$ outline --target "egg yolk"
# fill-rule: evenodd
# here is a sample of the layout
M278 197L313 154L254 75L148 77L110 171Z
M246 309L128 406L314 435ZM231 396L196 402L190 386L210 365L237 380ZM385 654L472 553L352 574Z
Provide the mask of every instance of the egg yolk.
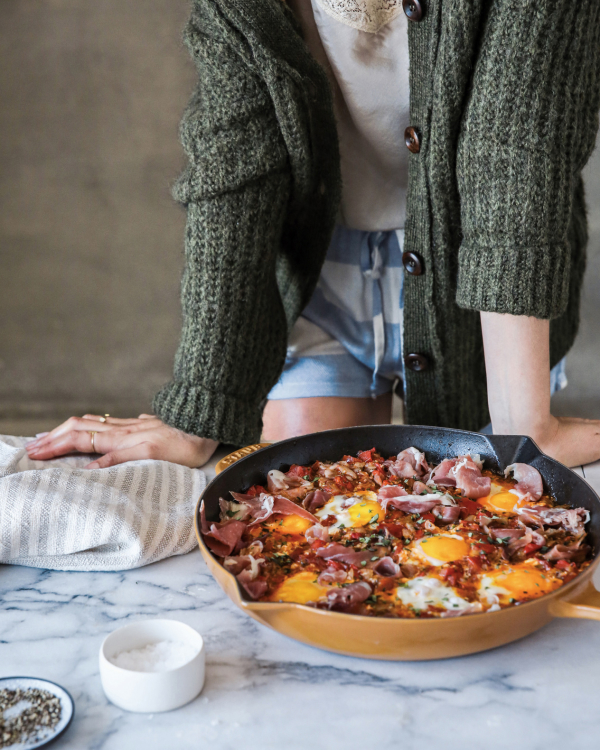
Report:
M483 498L480 501L484 506L492 510L498 510L504 512L512 512L515 505L519 504L520 500L516 494L507 491L503 491Z
M436 560L443 562L450 562L462 558L469 554L470 546L465 540L442 535L425 538L422 540L419 546L423 553Z
M313 525L313 522L309 519L294 514L281 516L266 525L273 530L285 535L303 535L307 529Z
M535 597L541 596L553 590L559 586L561 582L548 577L540 570L532 567L514 567L505 573L501 573L495 576L489 576L493 579L494 584L506 590L512 598L519 599Z
M316 582L317 578L316 573L306 572L301 572L285 580L272 595L271 600L276 601L305 604L311 602L315 602L327 593L328 588L320 585Z
M367 525L377 520L383 520L384 514L383 510L377 502L370 500L366 500L357 502L348 509L348 516L350 520L350 526L355 527L359 527Z

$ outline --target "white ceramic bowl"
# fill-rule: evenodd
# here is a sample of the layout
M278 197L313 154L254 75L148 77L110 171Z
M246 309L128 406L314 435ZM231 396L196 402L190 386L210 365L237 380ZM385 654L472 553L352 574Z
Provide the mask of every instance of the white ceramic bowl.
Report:
M203 688L205 676L205 653L203 640L197 631L185 624L174 620L158 619L136 622L118 629L105 638L100 649L100 673L102 685L107 698L114 704L128 711L153 713L171 710L182 706L194 699ZM192 659L176 669L158 672L145 672L129 670L117 666L110 661L122 652L140 648L161 641L177 641L192 645L197 651Z

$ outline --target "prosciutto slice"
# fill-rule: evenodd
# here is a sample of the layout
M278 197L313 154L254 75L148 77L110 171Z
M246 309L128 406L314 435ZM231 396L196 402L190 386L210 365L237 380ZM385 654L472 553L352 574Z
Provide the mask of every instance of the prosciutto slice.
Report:
M582 543L583 539L581 539L570 545L557 544L550 549L544 556L546 560L550 561L567 560L572 560L585 555L589 550L589 546Z
M390 556L386 556L379 559L373 567L374 572L383 577L394 577L400 575L400 567Z
M377 499L382 508L385 510L389 501L394 498L408 496L407 492L401 485L387 485L379 488Z
M278 470L270 470L267 475L268 490L274 495L283 492L293 498L303 497L312 486L312 483L297 476L290 476Z
M451 469L449 473L455 478L457 488L462 490L465 496L471 499L475 499L489 495L491 487L491 478L482 476L480 466L469 456L460 456L455 465Z
M303 507L311 513L323 507L329 500L332 496L329 492L319 489L311 491L307 494L302 503Z
M413 447L411 447L400 452L392 463L387 464L390 473L400 478L410 478L415 476L420 477L424 476L430 469L425 458L425 454Z
M334 583L342 583L346 580L348 575L346 571L328 567L320 573L317 582L320 585L328 585Z
M250 522L265 520L272 512L271 501L267 499L273 497L263 492L258 496L242 494L231 491L230 493L238 505L245 509L245 514L237 512L235 517L239 520L247 520ZM224 502L221 506L222 514L226 503Z
M457 522L460 516L461 510L460 506L438 505L432 509L433 515L437 518L440 523L449 524Z
M517 512L522 519L540 526L561 526L567 531L577 536L579 536L585 533L585 525L589 520L590 516L589 511L583 508L572 508L568 509L550 508L541 505L527 507L517 508Z
M372 593L371 586L362 580L361 582L356 582L340 588L335 588L327 593L327 603L328 609L342 612L351 610L357 605L365 601Z
M400 497L392 498L382 505L385 511L388 507L397 509L407 513L418 513L422 514L430 511L440 503L440 496L436 494L423 496L417 495L408 495L405 497Z
M437 493L422 495L408 495L403 488L396 486L384 486L379 490L378 497L378 501L385 512L389 508L394 508L406 513L418 513L422 514L433 510L436 506L453 504L454 501L447 495L443 496Z
M318 556L328 560L332 560L352 565L360 566L362 562L368 561L374 554L368 550L360 551L356 551L343 545L336 543L332 543L315 551Z
M253 578L250 569L248 568L235 577L251 599L256 600L263 596L267 592L268 585L266 580Z
M248 569L250 571L249 575L253 581L258 575L260 569L260 565L264 562L264 558L255 558L251 555L244 555L242 556L238 556L228 557L224 559L223 566L231 573L236 576L243 571Z
M265 521L273 514L293 515L298 515L314 522L318 524L318 518L301 506L289 499L279 496L273 496L262 492L259 497L252 497L232 492L231 494L240 505L246 505L248 509L248 527L254 526Z
M525 527L523 536L512 538L507 546L507 551L510 556L514 555L523 548L532 543L541 547L547 542L544 536L538 532L528 527Z
M412 490L412 494L418 495L423 494L429 494L429 488L426 484L419 480L414 482Z
M452 487L456 487L456 478L451 473L458 459L453 458L451 459L445 459L435 468L431 472L426 484Z
M522 497L529 494L534 501L538 500L542 497L543 491L543 482L540 473L532 466L522 463L515 463L508 466L505 470L504 474L506 478L512 473L514 478L518 483L513 489Z
M232 519L218 523L209 523L206 518L204 502L202 502L200 511L201 521L201 530L205 543L214 554L221 557L226 557L230 555L239 543L247 525L244 522Z
M329 529L325 527L320 524L315 524L307 529L305 533L305 537L308 543L311 544L315 541L318 540L326 543L329 539Z
M512 540L519 539L524 536L526 532L525 528L488 528L487 531L488 535L494 539L507 540Z

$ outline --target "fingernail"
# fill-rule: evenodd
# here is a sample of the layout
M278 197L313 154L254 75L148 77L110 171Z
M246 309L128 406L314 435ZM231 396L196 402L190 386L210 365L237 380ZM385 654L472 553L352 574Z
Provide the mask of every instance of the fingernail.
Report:
M99 466L98 462L91 462L91 463L85 466L84 468L87 469L95 469L99 468Z
M38 439L45 436L49 434L48 430L47 432L45 432L37 433L35 437Z

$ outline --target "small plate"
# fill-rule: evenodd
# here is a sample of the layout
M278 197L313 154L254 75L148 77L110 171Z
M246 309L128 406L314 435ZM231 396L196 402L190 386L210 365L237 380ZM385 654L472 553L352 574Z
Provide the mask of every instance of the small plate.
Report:
M6 677L0 679L0 689L18 690L37 689L50 692L60 700L61 706L61 717L54 729L42 739L30 744L21 744L9 746L7 750L11 747L32 750L46 746L64 733L72 721L74 714L74 702L70 694L62 687L47 680L29 677Z

